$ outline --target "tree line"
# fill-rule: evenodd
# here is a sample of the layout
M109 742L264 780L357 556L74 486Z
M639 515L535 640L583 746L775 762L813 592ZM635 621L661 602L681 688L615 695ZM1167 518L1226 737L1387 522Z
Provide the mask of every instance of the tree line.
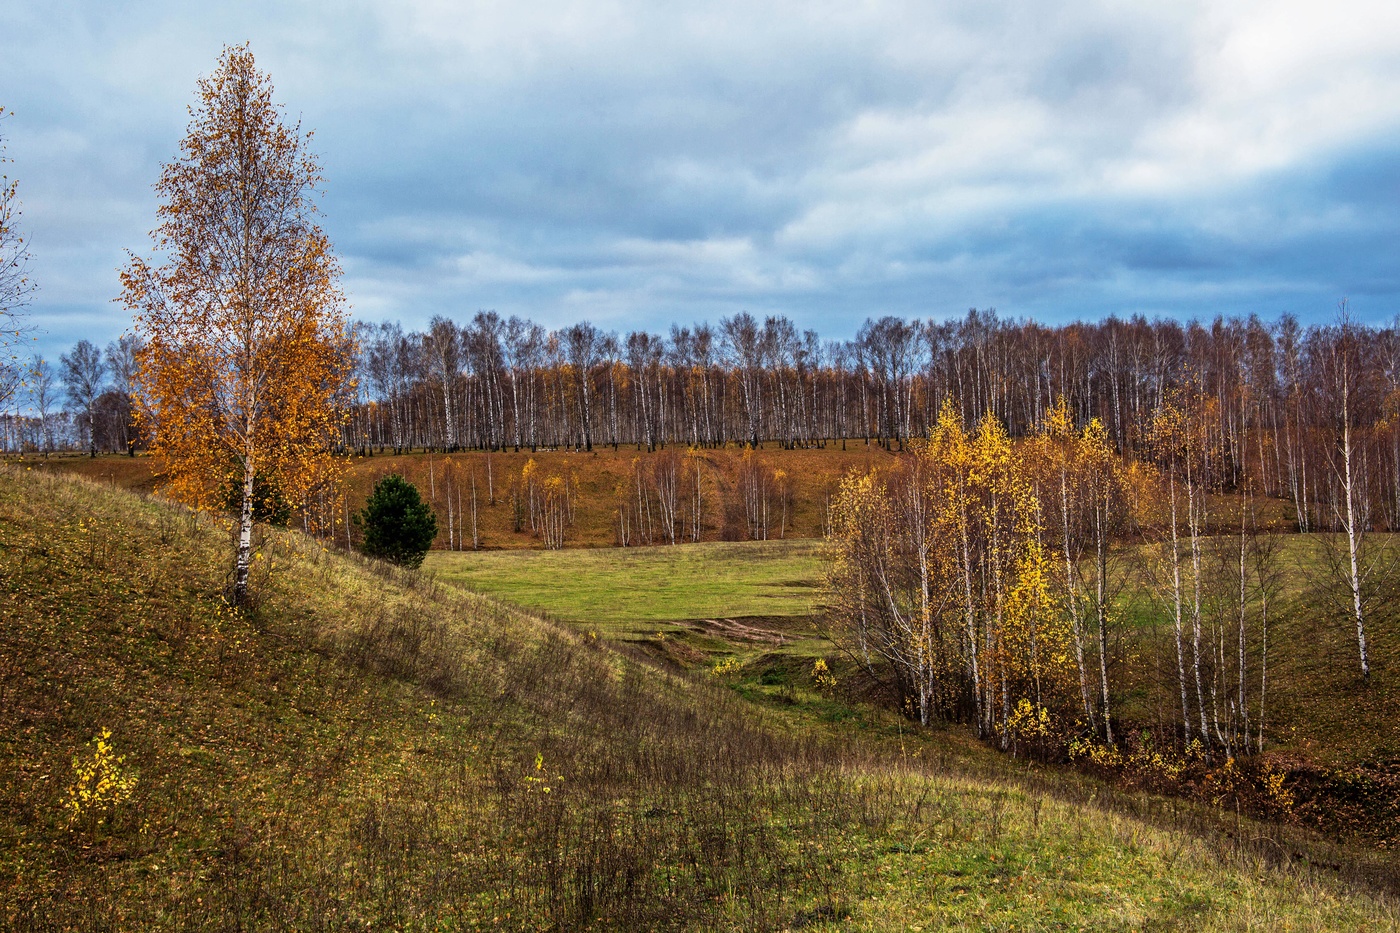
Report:
M1173 399L1199 404L1211 446L1210 482L1233 490L1249 479L1258 494L1291 500L1301 530L1339 527L1333 464L1337 428L1344 419L1359 460L1350 481L1365 523L1400 526L1400 328L1360 325L1343 310L1333 324L1304 327L1291 315L1270 324L1256 318L1218 318L1209 324L1137 317L1051 326L974 310L959 320L868 319L852 341L823 340L779 315L760 320L742 312L712 325L672 326L669 338L639 330L620 337L585 322L551 332L530 321L483 311L461 324L438 316L420 333L394 323L354 326L357 395L341 434L346 450L377 451L620 447L820 446L857 440L897 450L931 433L946 402L967 425L992 415L1014 438L1031 436L1059 399L1078 425L1098 418L1114 451L1131 459L1152 459L1154 420Z
M60 354L57 366L38 354L14 368L16 411L0 418L0 437L7 452L33 451L46 455L61 450L83 450L91 454L120 452L131 455L146 446L144 430L137 420L136 355L141 343L137 337L127 335L108 343L104 351L88 340L80 340L69 353ZM28 414L21 414L19 405L27 406Z
M1333 324L1304 327L1296 319L1218 318L1209 325L1139 317L1055 326L998 318L994 311L974 311L955 321L868 320L852 340L823 340L780 316L760 320L742 312L712 325L672 326L669 339L643 330L615 336L585 322L551 332L530 321L482 311L464 325L439 317L423 332L406 332L396 323L354 327L358 394L343 431L343 446L357 451L591 449L596 445L717 447L734 444L810 447L859 440L895 448L931 432L946 401L969 425L993 415L1013 437L1028 437L1060 398L1078 423L1100 420L1115 451L1130 458L1151 458L1153 422L1170 399L1189 397L1202 404L1216 450L1210 465L1212 481L1234 490L1249 475L1260 495L1288 497L1302 529L1337 526L1331 463L1338 417L1345 416L1362 460L1352 480L1368 521L1395 528L1400 517L1400 330L1359 324L1343 312Z
M1351 478L1360 521L1390 528L1400 524L1400 329L1362 325L1341 314L1332 324L1304 327L1296 319L1218 318L1209 324L1137 317L1049 326L975 310L955 321L868 319L852 341L823 340L779 315L760 320L742 312L712 325L673 326L668 337L637 330L620 337L585 322L551 332L529 320L482 311L463 324L439 316L423 331L405 331L399 323L355 324L344 352L356 386L340 398L345 410L338 444L347 452L590 449L598 445L717 447L728 445L815 447L857 440L896 449L930 434L946 401L968 425L992 414L1014 438L1030 436L1060 398L1077 424L1099 419L1116 453L1151 460L1153 423L1169 400L1188 396L1202 406L1212 441L1211 482L1234 490L1248 477L1258 494L1289 499L1301 530L1339 527L1333 461L1338 420L1344 417L1359 459ZM100 351L83 340L54 367L38 358L29 366L28 416L6 419L8 449L72 447L129 453L148 440L133 420L132 358L137 345L129 336ZM67 407L68 432L51 431L49 417Z

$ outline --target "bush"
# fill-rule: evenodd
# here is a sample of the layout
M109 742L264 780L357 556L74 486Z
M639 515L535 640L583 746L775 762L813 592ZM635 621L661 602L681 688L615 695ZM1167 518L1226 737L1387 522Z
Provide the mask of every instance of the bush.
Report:
M355 518L363 531L362 551L369 556L382 558L405 566L414 567L420 566L437 533L437 522L432 510L422 500L416 487L395 473L377 482L364 508Z

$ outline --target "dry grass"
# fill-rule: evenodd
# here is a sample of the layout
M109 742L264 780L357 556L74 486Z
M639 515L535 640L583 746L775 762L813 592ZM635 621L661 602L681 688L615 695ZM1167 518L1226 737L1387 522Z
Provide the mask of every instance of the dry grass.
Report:
M0 483L0 926L15 929L960 929L1395 929L1396 907L1301 867L1275 867L1252 845L1230 845L1220 834L1164 828L1161 813L1138 817L1098 806L1096 787L1008 775L989 759L948 754L949 735L931 733L896 743L885 719L868 732L776 728L774 711L746 703L711 679L665 674L496 603L444 590L422 577L330 552L296 534L270 534L259 544L259 608L235 615L223 607L227 534L213 523L109 489L6 470ZM139 777L135 797L104 818L69 824L61 808L72 757L103 727Z
M635 459L645 474L658 454L624 447L617 451L602 447L591 453L563 451L387 455L347 458L350 510L360 508L378 478L397 472L413 482L434 506L441 527L435 548L447 548L448 487L443 481L449 463L460 489L452 494L454 511L459 493L466 515L461 522L468 548L470 544L471 475L475 475L478 498L478 534L484 549L541 548L543 542L527 528L518 531L511 494L527 460L534 459L542 476L570 477L576 491L574 519L566 534L567 547L610 547L618 543L617 512L619 497L634 497ZM791 488L791 505L785 526L776 500L770 512L770 537L820 538L825 528L827 498L848 470L886 464L894 456L878 446L852 440L843 452L839 443L825 449L784 450L774 444L755 453L764 464L786 472ZM701 450L704 541L734 541L747 539L742 493L737 482L743 449L733 447ZM106 484L148 492L154 489L153 462L147 457L106 456L94 458L65 455L24 461L37 469L80 475Z

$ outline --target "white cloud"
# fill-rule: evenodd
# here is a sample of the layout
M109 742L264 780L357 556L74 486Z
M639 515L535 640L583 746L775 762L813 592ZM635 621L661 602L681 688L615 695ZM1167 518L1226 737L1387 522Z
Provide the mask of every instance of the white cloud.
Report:
M732 304L816 315L867 305L912 311L910 294L955 294L957 304L1012 299L1038 309L1106 307L1154 288L1188 312L1201 290L1237 288L1228 281L1187 289L1143 267L1086 275L1115 241L1139 237L1135 217L1161 227L1160 238L1242 244L1247 235L1289 247L1347 226L1383 225L1358 199L1328 201L1328 166L1400 137L1400 9L1359 2L1009 2L710 2L679 7L632 0L550 0L532 5L413 0L400 4L256 1L207 9L164 0L110 6L93 0L58 0L0 10L0 87L18 116L5 125L44 279L35 314L71 315L84 306L103 321L122 248L144 249L156 206L150 186L180 137L197 76L210 70L223 43L249 41L291 115L314 127L328 173L325 223L345 256L347 290L363 314L413 317L493 305L504 313L604 316L726 314ZM1380 240L1359 258L1338 256L1335 273L1308 284L1275 268L1235 271L1238 289L1323 291L1374 268L1391 244ZM1049 232L1056 224L1080 230L1077 240Z

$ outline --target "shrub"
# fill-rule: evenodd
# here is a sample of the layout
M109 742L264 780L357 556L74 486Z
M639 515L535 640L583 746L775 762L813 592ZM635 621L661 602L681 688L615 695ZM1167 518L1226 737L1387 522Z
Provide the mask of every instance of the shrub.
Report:
M395 473L377 482L364 508L356 517L363 530L362 550L366 555L382 558L406 566L415 567L420 566L437 533L437 522L432 510L422 500L416 487Z
M1002 733L1011 740L1013 753L1021 748L1045 761L1057 757L1060 749L1061 737L1049 709L1024 697L1019 700L1007 719Z
M67 792L63 807L67 814L70 827L84 817L103 817L131 797L138 780L136 773L125 767L125 756L117 755L110 744L111 732L105 729L90 742L94 747L91 757L86 761L75 755L72 762L74 779Z
M732 656L719 661L711 668L710 672L712 676L721 677L736 673L741 669L742 665L738 658Z

